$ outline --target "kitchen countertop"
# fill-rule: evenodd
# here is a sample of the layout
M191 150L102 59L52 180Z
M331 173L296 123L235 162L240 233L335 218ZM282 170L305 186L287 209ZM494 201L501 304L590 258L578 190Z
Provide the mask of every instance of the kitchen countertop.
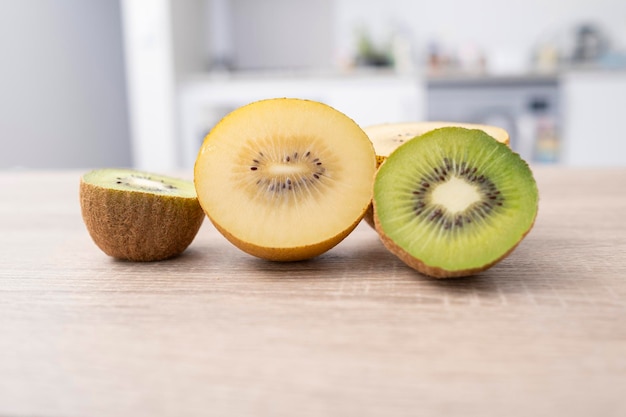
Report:
M131 263L112 260L96 249L83 225L78 204L78 172L0 172L0 254L0 416L94 416L237 415L260 416L625 416L626 408L626 169L535 168L541 196L539 215L534 229L511 255L490 270L471 278L448 280L429 279L404 266L385 250L374 231L363 223L344 241L320 258L306 262L278 264L255 259L233 248L206 220L190 248L179 258L157 263Z

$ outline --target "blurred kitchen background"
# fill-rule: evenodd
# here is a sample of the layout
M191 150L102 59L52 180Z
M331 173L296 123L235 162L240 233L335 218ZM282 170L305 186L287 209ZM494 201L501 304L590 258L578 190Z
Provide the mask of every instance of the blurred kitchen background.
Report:
M107 166L129 166L150 170L191 169L203 137L220 118L235 108L257 99L286 96L323 100L364 125L398 121L444 120L496 124L509 130L513 148L532 163L565 166L626 166L626 135L622 128L626 119L626 0L483 0L479 1L357 0L0 0L0 169L83 169Z

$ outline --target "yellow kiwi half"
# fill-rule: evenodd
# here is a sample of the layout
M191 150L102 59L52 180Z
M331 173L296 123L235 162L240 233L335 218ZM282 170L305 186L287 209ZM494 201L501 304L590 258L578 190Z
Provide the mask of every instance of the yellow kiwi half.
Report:
M505 129L494 126L482 124L462 123L443 121L426 121L422 122L409 122L378 124L365 127L364 129L374 146L376 152L378 165L382 163L386 157L390 155L397 147L416 136L420 136L427 132L444 127L460 127L468 129L477 129L483 131L495 139L499 142L509 145L510 141L509 133Z
M376 163L374 148L365 132L351 119L334 108L318 102L293 98L272 98L251 103L235 110L222 119L209 133L203 142L195 163L194 180L200 204L217 229L236 247L254 256L275 261L293 261L311 258L321 254L333 247L349 234L362 218L371 200Z
M110 168L91 171L81 177L80 182L79 194L82 216L90 235L95 243L104 253L115 258L133 261L156 261L170 258L180 254L190 245L197 233L205 216L197 200L193 182L135 170Z

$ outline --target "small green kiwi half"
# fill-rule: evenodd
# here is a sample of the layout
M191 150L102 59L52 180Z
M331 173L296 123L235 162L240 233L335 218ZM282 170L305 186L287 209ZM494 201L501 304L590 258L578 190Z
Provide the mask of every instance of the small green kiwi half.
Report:
M386 247L408 265L426 275L443 278L473 275L492 266L512 252L533 226L538 210L538 189L528 164L504 144L498 142L481 130L468 129L457 127L444 127L407 141L390 154L376 174L373 197L375 227Z
M98 247L108 255L115 258L133 261L155 261L170 258L180 254L187 248L197 234L205 216L197 199L193 182L135 170L110 168L91 171L81 177L79 194L82 216L91 237Z

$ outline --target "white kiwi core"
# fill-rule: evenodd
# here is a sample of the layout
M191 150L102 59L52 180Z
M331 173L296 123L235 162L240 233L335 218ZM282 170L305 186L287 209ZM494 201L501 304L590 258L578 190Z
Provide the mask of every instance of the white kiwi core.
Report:
M286 175L303 174L309 171L307 165L303 164L291 164L275 163L270 165L266 168L268 174L273 175Z
M432 193L432 203L441 205L446 208L451 214L462 212L475 203L481 201L481 196L478 189L463 179L453 175L449 180L437 186Z
M145 189L154 191L165 192L171 192L173 189L173 187L167 185L159 181L153 180L152 179L133 176L130 176L123 179L129 186L134 187L141 189Z

